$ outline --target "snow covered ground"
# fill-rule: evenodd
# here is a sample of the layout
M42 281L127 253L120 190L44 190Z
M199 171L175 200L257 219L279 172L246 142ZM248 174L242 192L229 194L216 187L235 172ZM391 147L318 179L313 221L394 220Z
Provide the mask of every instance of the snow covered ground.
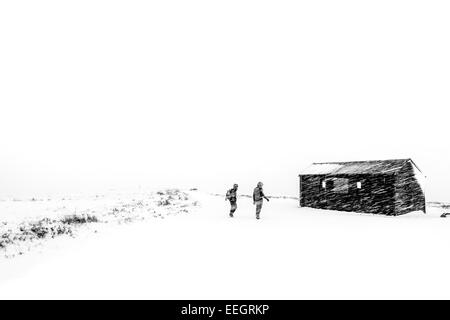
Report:
M96 229L105 227L107 223L116 223L121 224L144 220L150 218L164 218L169 215L188 212L188 208L195 207L197 203L191 200L188 194L177 189L162 190L153 192L148 191L113 193L91 196L80 196L57 199L33 199L24 200L14 199L10 201L1 201L0 206L1 217L0 224L0 255L7 257L13 257L24 254L32 250L37 246L43 245L50 239L59 238L63 236L77 236L81 227L91 226Z
M360 298L390 299L397 298L450 298L450 256L450 219L440 219L441 209L433 207L427 215L417 213L396 217L326 211L300 208L295 199L273 199L263 207L262 220L256 221L251 199L241 197L235 219L228 218L228 205L223 198L200 192L189 192L189 210L172 212L157 219L152 218L126 223L93 224L79 230L76 237L60 237L46 242L23 255L8 259L0 257L0 298L89 299L93 298L156 299L271 299ZM94 209L92 202L85 207L98 212L111 210L118 200L102 199ZM36 209L48 211L49 206L35 200ZM154 208L158 213L170 209L158 206ZM2 202L0 206L9 207L11 212L13 204ZM134 199L125 199L125 205ZM200 206L191 206L197 200ZM75 202L71 205L81 206Z

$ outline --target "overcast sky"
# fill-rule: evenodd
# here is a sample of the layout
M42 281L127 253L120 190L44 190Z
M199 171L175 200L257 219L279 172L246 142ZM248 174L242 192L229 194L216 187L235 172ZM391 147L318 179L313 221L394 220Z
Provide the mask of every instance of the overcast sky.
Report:
M450 200L450 162L448 117L450 102L450 3L446 1L231 1L97 1L19 1L0 2L0 196L143 186L197 187L223 193L234 182L240 183L242 192L249 192L260 179L264 182L267 193L295 195L298 191L298 172L312 162L412 158L427 175L429 200Z

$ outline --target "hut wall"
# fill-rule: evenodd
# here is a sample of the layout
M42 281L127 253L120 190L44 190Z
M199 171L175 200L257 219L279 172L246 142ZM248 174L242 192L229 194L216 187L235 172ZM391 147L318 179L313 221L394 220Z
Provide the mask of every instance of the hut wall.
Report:
M300 207L307 207L344 211L373 213L376 214L394 214L395 192L395 177L392 175L340 175L338 176L301 176L300 185L301 183ZM347 186L343 188L342 183L345 179ZM358 183L361 183L361 189L358 189Z
M399 172L397 175L395 193L395 212L400 215L415 211L421 211L426 212L426 201L424 191L416 178L413 166L409 161Z
M319 208L320 197L321 177L319 176L300 176L301 193L300 198L300 203L301 207L306 207Z

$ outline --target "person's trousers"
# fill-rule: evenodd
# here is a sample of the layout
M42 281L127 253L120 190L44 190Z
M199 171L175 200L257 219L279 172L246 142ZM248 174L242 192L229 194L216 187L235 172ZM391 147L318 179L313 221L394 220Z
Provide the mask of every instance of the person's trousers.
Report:
M230 201L230 203L231 207L230 212L233 213L237 210L237 202L235 201Z
M262 208L263 202L263 200L259 200L261 201L257 201L255 202L256 206L256 215L259 216Z

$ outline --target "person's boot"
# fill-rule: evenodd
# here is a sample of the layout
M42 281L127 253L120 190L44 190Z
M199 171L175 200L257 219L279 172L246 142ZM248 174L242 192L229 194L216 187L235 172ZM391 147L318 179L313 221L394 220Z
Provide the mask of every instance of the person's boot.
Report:
M234 216L232 212L230 212L230 217L233 218Z
M256 216L257 221L258 220L260 219L260 215L258 213Z

